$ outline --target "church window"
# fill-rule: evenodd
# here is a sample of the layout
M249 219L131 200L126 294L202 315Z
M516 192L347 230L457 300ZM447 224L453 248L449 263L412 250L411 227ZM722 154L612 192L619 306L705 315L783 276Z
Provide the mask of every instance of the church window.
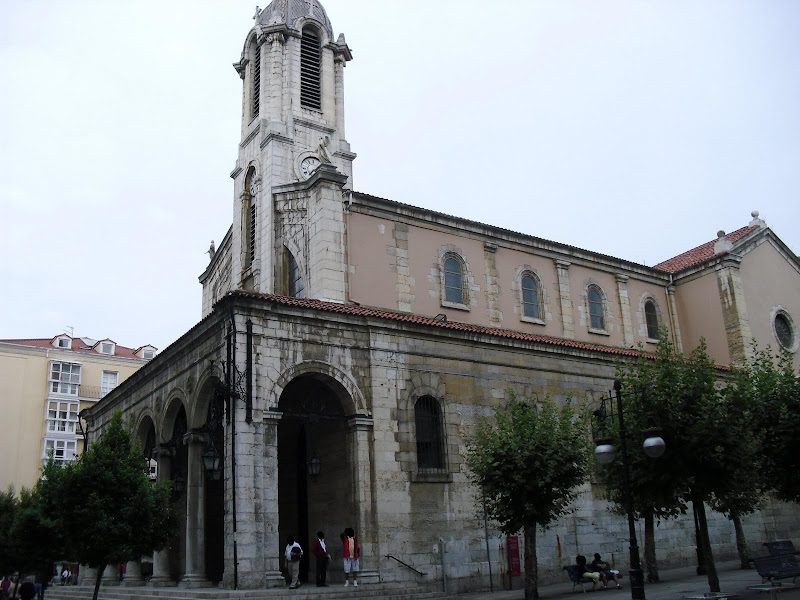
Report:
M259 115L261 78L261 46L255 44L254 48L253 69L252 105L252 117L254 118Z
M775 314L773 323L775 335L780 345L786 350L793 352L795 351L796 335L794 325L788 314L781 310Z
M288 295L292 297L304 298L306 296L304 284L301 271L292 253L288 249L286 250L288 266Z
M523 316L540 320L541 316L539 294L539 287L536 277L530 273L525 273L521 280Z
M438 472L444 469L444 450L441 409L439 403L435 398L426 395L419 398L414 406L415 416L417 451L417 464L419 472Z
M605 330L604 314L603 297L600 289L596 286L590 286L588 290L588 301L589 307L590 325L592 329L601 330Z
M242 235L243 269L250 268L255 259L256 243L256 208L257 204L256 200L257 186L255 180L255 169L251 167L246 178L244 195L242 221Z
M307 26L302 30L300 65L300 99L302 107L321 110L321 47L320 38L317 32L313 27Z
M644 305L645 319L648 338L656 340L659 339L659 331L658 313L654 300L647 300Z
M448 256L444 262L444 277L445 299L448 302L462 304L464 303L463 284L463 270L461 262L456 258L452 256Z

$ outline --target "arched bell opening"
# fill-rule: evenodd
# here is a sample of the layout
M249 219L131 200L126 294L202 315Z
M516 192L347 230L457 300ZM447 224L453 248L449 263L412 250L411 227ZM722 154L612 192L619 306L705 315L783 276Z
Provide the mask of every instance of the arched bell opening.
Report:
M311 547L316 532L322 530L331 549L336 549L339 533L354 522L356 515L352 474L349 467L347 424L343 406L353 404L342 402L343 395L348 395L343 386L327 375L312 373L294 378L285 388L280 398L278 408L283 415L278 426L278 495L280 556L284 555L286 537L292 535L305 551L300 566L300 581L309 581L309 571L313 579L313 565ZM329 571L334 581L339 570L334 568Z

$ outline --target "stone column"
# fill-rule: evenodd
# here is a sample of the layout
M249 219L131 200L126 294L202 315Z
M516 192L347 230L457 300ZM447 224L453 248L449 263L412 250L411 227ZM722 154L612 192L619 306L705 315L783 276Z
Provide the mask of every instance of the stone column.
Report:
M569 267L571 263L564 260L556 259L555 263L557 271L561 312L562 318L562 329L563 337L570 339L575 339L574 320L569 275Z
M120 581L118 569L118 565L114 564L106 565L105 569L102 574L101 585L106 586L120 586Z
M90 567L86 565L79 565L78 578L77 585L84 586L94 586L96 581L97 573L97 569Z
M366 583L375 583L379 582L378 563L376 552L378 547L377 538L376 513L373 505L372 482L372 462L373 418L364 416L355 416L348 423L348 459L354 500L356 507L356 532L361 548L359 581Z
M285 41L283 34L279 33L273 33L266 36L266 42L270 44L269 61L270 59L268 83L266 87L268 94L267 104L268 110L268 118L271 123L281 122L283 114L283 45ZM266 68L262 72L267 73Z
M622 320L622 329L624 345L627 349L634 346L634 339L631 312L630 300L628 295L627 284L629 277L626 275L617 273L615 276L618 288L618 296Z
M130 561L126 563L125 573L122 581L122 585L131 587L138 586L143 586L145 582L142 576L141 564L140 561Z
M674 340L677 352L683 353L682 343L678 318L675 295L675 286L670 284L667 288L668 309L670 312L674 336Z
M188 448L187 489L186 543L185 560L185 574L179 583L180 587L194 588L210 586L210 582L205 577L205 541L204 537L205 529L204 517L205 507L205 498L203 452L208 437L204 434L192 431L184 435L182 441Z
M153 576L148 580L147 585L155 587L174 586L175 582L170 578L169 550L166 548L162 550L154 552L153 559ZM154 457L157 461L157 480L159 483L170 480L172 469L172 464L175 454L175 448L161 445L154 449Z
M345 57L341 54L336 54L334 58L335 98L335 113L336 117L335 122L340 139L346 139L345 132L344 107L344 95L343 72L345 64Z
M749 324L749 317L739 271L740 257L728 255L716 266L717 279L725 328L727 337L731 363L743 364L753 357L752 336Z
M285 587L285 581L280 572L280 550L276 554L276 549L282 548L279 538L278 525L279 519L278 484L278 425L283 413L277 411L266 410L263 414L263 483L261 489L263 501L263 548L267 587Z

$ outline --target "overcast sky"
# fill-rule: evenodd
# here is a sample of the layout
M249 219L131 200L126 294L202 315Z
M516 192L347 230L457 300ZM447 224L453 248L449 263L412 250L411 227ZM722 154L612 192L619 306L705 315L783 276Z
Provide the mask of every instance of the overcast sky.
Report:
M794 0L621 1L323 0L336 35L343 32L355 58L345 69L346 136L355 153L355 190L652 265L748 223L754 208L796 254L800 250L800 3ZM200 319L201 287L196 279L207 266L209 241L220 242L232 222L232 172L240 139L241 81L231 65L238 59L256 7L252 1L182 1L0 0L0 338L52 337L73 327L75 335L112 339L125 347L153 344L162 350Z

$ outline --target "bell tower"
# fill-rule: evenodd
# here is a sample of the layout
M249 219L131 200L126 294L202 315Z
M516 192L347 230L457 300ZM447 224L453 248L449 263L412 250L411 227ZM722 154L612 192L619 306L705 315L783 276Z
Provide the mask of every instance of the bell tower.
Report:
M241 133L237 163L230 176L234 179L234 206L231 238L230 287L269 293L345 301L344 218L343 193L352 189L352 162L355 158L345 137L343 70L352 55L342 33L336 39L326 12L317 0L273 0L264 10L255 9L254 26L247 35L239 61L233 65L243 82Z

